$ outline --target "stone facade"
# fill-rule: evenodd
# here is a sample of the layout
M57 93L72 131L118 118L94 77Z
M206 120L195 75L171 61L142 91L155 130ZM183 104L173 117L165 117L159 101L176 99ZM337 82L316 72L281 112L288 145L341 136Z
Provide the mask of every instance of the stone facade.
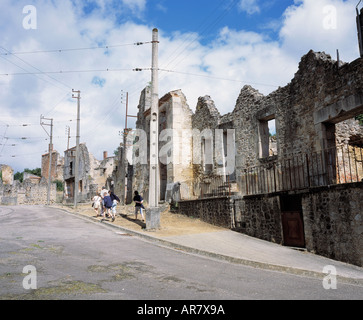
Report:
M279 196L256 195L258 196L239 198L235 198L233 208L234 210L232 223L234 227L233 229L256 238L280 244L283 244L283 236L281 216L281 209Z
M306 248L310 251L330 258L360 266L363 266L363 214L362 210L363 206L363 183L357 183L349 185L339 185L332 187L323 187L314 189L302 196L302 206L304 221Z
M14 171L10 166L6 165L0 164L1 182L6 185L12 185L14 181Z
M51 177L52 181L59 180L59 181L63 181L63 174L64 158L60 156L60 154L56 151L52 151ZM49 172L49 152L43 155L42 154L41 167L41 175L47 180L48 180Z
M179 181L183 186L181 193L188 193L192 188L193 177L192 156L192 136L190 131L192 127L192 112L187 104L186 98L180 89L169 93L162 97L159 101L159 128L160 140L159 144L160 158L159 168L160 176L160 200L164 202L168 183L169 185ZM135 144L132 150L134 162L133 175L133 189L139 191L147 202L148 198L149 178L148 168L150 149L149 141L150 121L150 89L147 88L142 92L140 100L137 124L137 129L133 137L143 141L147 141L144 148L138 147L141 143ZM145 159L147 163L138 161L141 159ZM134 142L134 140L130 140L129 144Z
M233 209L232 207L233 203L228 197L221 197L219 198L214 198L198 200L187 201L183 201L178 204L180 206L179 211L180 212L187 216L200 219L208 223L226 228L231 228L232 219Z
M77 199L80 201L89 201L96 193L101 191L102 186L106 186L110 189L113 185L112 175L114 168L114 157L107 157L106 153L102 161L98 161L88 150L86 144L80 144L79 171L79 184L78 189L79 195ZM64 162L64 172L63 172L65 184L65 193L64 200L67 202L72 202L74 198L75 168L76 146L70 149L65 151Z

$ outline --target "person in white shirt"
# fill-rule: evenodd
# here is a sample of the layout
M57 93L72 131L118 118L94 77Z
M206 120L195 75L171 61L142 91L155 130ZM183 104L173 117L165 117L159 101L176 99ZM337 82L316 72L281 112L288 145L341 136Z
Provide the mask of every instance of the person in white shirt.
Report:
M99 215L99 209L101 205L101 200L102 200L99 194L98 194L94 196L92 200L93 202L93 207L96 213L96 217L100 216Z

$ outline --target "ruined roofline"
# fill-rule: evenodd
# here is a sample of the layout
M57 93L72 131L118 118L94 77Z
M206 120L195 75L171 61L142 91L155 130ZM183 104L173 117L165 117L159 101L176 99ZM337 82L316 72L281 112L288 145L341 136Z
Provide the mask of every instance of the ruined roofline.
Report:
M246 85L242 88L239 96L237 100L236 107L242 99L247 98L253 98L257 100L270 97L282 90L288 89L291 84L298 81L301 76L306 73L311 73L310 67L313 65L317 65L323 63L338 67L337 60L332 59L331 55L324 52L310 50L308 53L302 56L298 65L298 69L293 78L286 85L275 90L270 93L266 96L250 85ZM350 63L339 61L340 67L348 65L362 58L358 58L358 59Z
M196 114L200 109L205 108L207 108L210 114L213 118L218 118L218 120L221 116L221 115L218 109L215 105L215 103L213 99L208 95L204 95L206 96L199 97L198 100L196 108Z
M298 69L293 78L284 86L278 88L267 95L266 96L250 85L244 85L240 92L239 96L237 98L235 106L232 112L221 115L218 109L209 95L199 97L198 100L195 111L189 108L193 115L197 114L199 109L202 107L208 108L210 114L214 119L218 119L221 123L228 122L227 118L237 110L238 110L240 105L242 105L248 101L248 103L255 102L266 99L289 89L294 83L296 84L301 76L311 72L310 68L315 65L316 66L320 64L327 64L331 66L338 65L336 61L332 59L331 55L324 52L310 50L308 53L302 56L298 65ZM186 102L187 100L181 89L167 92L159 101L159 107L175 95L181 93L185 99ZM348 63L340 61L340 67L346 67L363 59L358 57L355 61ZM150 108L144 111L144 117L147 117L150 113ZM147 88L142 91L145 93Z
M72 151L76 150L76 146L75 146L73 147L72 147L68 149L67 149L63 152ZM84 143L80 143L80 146L84 145L85 147L86 145L85 141Z
M187 102L187 99L185 95L180 88L176 90L170 91L168 92L163 96L159 99L159 109L167 102L174 97L179 97L183 99L185 103L185 106L192 112ZM146 117L150 115L151 113L151 106L143 112L143 116ZM147 89L146 87L143 91Z

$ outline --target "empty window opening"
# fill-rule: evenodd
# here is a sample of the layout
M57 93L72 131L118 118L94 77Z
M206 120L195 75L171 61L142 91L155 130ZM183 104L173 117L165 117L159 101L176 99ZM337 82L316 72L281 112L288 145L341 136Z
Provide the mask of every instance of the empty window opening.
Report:
M274 115L259 121L259 157L262 158L266 158L270 156L273 156L277 154L277 150L276 129L276 123Z

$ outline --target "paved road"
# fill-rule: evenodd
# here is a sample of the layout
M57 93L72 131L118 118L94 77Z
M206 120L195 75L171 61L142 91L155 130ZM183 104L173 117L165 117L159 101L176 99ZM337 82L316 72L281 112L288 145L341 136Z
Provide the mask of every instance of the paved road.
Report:
M19 206L17 207L0 207L0 300L9 299L24 299L39 300L44 299L91 300L95 299L158 300L219 300L268 299L363 299L363 288L355 285L339 284L336 290L324 290L323 279L315 279L253 268L189 254L156 245L134 236L128 235L98 223L76 217L61 210L44 207ZM23 273L24 266L32 266L36 269L36 281ZM32 284L36 282L37 289L25 289L23 284ZM29 272L28 276L35 275Z

